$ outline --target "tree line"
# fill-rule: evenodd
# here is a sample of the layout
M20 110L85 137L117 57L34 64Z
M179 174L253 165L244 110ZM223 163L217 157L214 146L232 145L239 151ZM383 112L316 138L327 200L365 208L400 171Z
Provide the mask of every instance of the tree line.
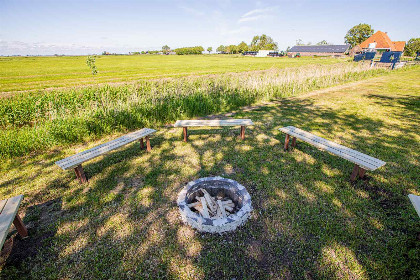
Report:
M227 54L241 54L250 51L269 50L278 51L278 44L273 39L273 38L265 34L260 35L255 35L248 45L244 40L237 45L232 44L230 45L221 45L215 49L217 52ZM352 48L355 46L360 44L375 33L370 24L362 23L351 28L346 34L344 38L346 44L350 44ZM187 55L202 54L204 50L203 46L188 47L184 47L173 50L167 45L164 45L161 50L136 52L131 54L156 54L160 53L167 54L174 52L178 55ZM410 56L414 56L420 52L420 38L412 38L407 43L405 47L404 54ZM297 39L296 45L312 45L312 42L304 43L302 39ZM325 39L315 44L318 45L331 45ZM213 51L212 46L207 48L208 54ZM290 50L289 46L286 51Z

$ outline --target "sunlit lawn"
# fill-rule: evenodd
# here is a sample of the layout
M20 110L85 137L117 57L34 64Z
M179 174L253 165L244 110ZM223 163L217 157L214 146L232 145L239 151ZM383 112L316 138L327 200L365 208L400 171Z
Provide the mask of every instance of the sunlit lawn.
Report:
M93 78L89 68L86 64L86 56L62 57L0 57L0 92L9 92L29 90L34 91L42 89L47 89L106 83L115 83L131 81L142 79L153 79L180 76L198 75L259 70L278 68L297 67L310 64L330 64L342 62L347 59L302 57L297 59L284 57L278 58L269 57L265 58L247 57L239 55L191 55L187 56L169 55L135 55L131 56L123 55L121 56L97 56L96 63L99 73Z
M54 165L54 161L118 137L114 135L95 142L3 162L0 171L0 198L24 193L25 199L20 211L29 229L30 237L22 241L14 235L6 242L3 255L1 278L64 279L130 279L134 278L231 279L417 279L420 274L420 240L416 238L420 230L420 219L406 197L408 193L420 194L419 184L420 122L420 68L413 69L324 90L306 96L285 99L235 113L234 118L252 118L256 126L247 130L245 142L238 139L239 129L191 129L189 144L182 142L181 129L161 126L152 138L152 153L141 152L138 142L84 165L90 180L87 185L79 185L71 171L64 172ZM200 234L181 223L176 204L177 193L188 181L210 175L219 175L236 180L247 188L252 197L254 212L246 224L234 233L221 235ZM348 179L353 166L347 161L300 142L294 152L283 152L284 135L277 128L293 125L388 162L384 167L368 174L368 179L351 184Z

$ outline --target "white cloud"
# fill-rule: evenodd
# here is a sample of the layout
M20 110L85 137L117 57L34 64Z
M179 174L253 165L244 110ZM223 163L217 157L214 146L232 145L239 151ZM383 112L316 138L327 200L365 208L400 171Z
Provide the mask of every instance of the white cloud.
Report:
M271 12L277 7L271 7L273 8L255 9L250 11L242 15L240 19L239 18L238 23L250 22L251 21L256 21L267 18L271 16Z

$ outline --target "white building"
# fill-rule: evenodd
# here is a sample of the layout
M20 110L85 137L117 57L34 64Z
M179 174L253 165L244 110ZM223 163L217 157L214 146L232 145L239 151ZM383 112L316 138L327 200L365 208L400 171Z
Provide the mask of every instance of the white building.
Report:
M259 50L256 56L257 57L267 57L267 56L270 52L274 52L274 50Z

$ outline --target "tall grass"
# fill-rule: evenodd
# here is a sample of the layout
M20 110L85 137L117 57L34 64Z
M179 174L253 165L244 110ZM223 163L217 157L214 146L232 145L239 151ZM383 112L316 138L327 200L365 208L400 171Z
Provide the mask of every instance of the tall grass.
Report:
M169 79L154 81L141 81L135 84L115 86L103 86L61 91L41 92L34 94L22 93L9 98L0 99L0 157L22 156L33 151L41 151L56 145L79 142L117 131L127 131L147 127L153 127L182 118L189 118L231 110L260 101L290 96L326 87L377 75L386 71L382 69L371 69L366 65L350 63L341 64L270 70L189 78Z

